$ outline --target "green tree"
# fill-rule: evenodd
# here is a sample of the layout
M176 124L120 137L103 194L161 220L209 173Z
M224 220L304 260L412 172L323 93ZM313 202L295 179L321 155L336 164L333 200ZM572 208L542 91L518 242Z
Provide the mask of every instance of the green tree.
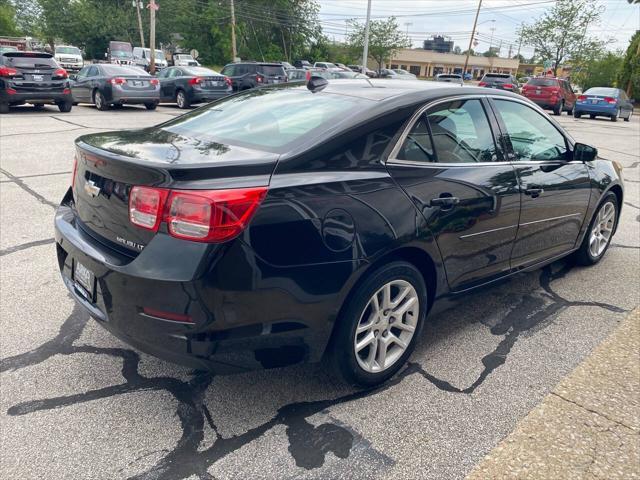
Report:
M592 87L612 87L619 86L616 81L623 62L623 57L621 53L606 52L598 55L586 61L577 69L574 66L574 72L571 76L572 82L580 85L585 90Z
M555 3L553 7L534 23L530 25L523 25L518 32L526 45L533 46L536 50L536 56L544 60L551 60L553 64L553 69L556 74L561 63L570 60L575 64L579 62L591 52L602 49L607 42L587 35L588 28L598 23L603 10L596 4L596 0L562 0Z
M7 36L15 36L19 34L18 28L16 22L16 13L13 4L7 0L0 0L0 35Z
M487 57L498 57L498 53L494 50L491 49L486 51L482 54L482 56Z
M408 48L411 44L409 38L400 30L395 17L391 17L385 20L374 20L370 21L369 41L368 55L378 63L378 70L381 69L385 60L390 60L397 51L403 48ZM364 47L365 25L361 24L356 21L350 21L351 33L347 36L348 44L355 50L361 52Z
M623 60L622 65L617 78L619 87L625 89L628 95L633 98L638 99L640 98L640 31L636 31L631 40Z

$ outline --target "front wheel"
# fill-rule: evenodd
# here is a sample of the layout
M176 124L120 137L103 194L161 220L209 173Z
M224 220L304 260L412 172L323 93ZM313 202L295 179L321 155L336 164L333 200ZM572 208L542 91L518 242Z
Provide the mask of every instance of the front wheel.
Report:
M334 370L350 385L369 387L382 383L391 377L402 367L414 348L416 340L419 335L427 310L427 292L424 280L420 272L412 265L406 262L397 261L381 267L371 274L352 294L349 302L337 321L329 352Z
M575 256L577 263L581 265L593 265L601 260L608 248L611 241L616 224L619 209L617 197L614 193L610 192L605 197L596 211L593 217L580 247Z
M553 114L557 116L560 115L563 109L564 105L561 101L560 103L553 108Z
M631 110L628 115L624 119L625 123L626 122L630 121L630 119L633 113Z
M105 111L109 109L109 106L105 99L103 94L98 90L97 90L94 95L94 103L97 109L101 111Z
M611 121L613 122L617 122L618 118L619 118L621 113L620 109L619 108L615 114L611 116Z

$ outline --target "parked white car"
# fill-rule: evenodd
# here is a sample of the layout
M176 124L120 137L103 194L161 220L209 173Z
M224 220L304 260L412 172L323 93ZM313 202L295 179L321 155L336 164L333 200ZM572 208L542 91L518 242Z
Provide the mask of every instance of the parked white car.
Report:
M143 68L145 71L149 71L150 57L151 52L149 48L135 47L133 49L133 56L134 64L139 67ZM162 50L156 49L155 52L154 58L156 69L160 70L167 67L168 65L165 54Z
M82 69L84 65L84 63L81 50L77 47L68 45L59 45L55 47L54 57L57 63L63 68L69 71L78 71Z
M200 66L200 63L194 59L192 55L188 54L174 54L173 56L174 62L174 66Z

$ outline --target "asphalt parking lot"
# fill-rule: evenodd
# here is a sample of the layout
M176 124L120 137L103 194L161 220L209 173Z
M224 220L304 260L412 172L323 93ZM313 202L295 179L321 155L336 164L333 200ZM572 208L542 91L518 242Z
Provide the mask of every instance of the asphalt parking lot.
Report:
M333 383L319 366L308 365L229 376L199 374L134 351L102 329L71 301L59 277L53 238L53 210L70 184L74 139L81 134L116 129L138 128L158 123L181 113L176 107L162 106L153 112L134 106L102 113L87 105L62 115L54 106L38 113L25 106L0 117L0 193L1 451L3 479L68 478L212 479L463 478L504 436L640 302L640 114L630 122L582 119L562 115L559 119L577 140L597 146L601 156L623 164L626 192L619 229L604 260L592 268L574 267L565 260L474 294L430 320L408 366L387 385L371 391L354 391Z

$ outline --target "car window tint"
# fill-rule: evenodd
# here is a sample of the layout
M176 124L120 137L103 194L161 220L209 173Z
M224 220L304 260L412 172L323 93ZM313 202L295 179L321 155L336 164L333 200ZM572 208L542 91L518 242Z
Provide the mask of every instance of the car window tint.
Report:
M496 150L492 130L480 100L474 99L472 100L460 100L438 105L430 109L427 116L432 137L437 161L441 163L470 163L495 161Z
M267 76L284 76L285 73L283 67L279 66L274 66L262 65L260 68L262 74L266 75Z
M227 65L229 66L225 66L222 71L222 74L228 76L233 76L236 74L235 71L235 66L233 65Z
M4 55L5 64L17 68L34 68L49 69L58 68L58 65L53 57L43 54L24 54L16 52L17 53L12 52Z
M537 78L535 78L528 81L528 85L533 86L557 86L557 80L553 79Z
M301 90L255 89L242 94L229 97L164 124L162 128L168 131L218 144L228 143L276 152L280 152L302 140L309 139L339 122L357 114L359 108L373 101L367 99L328 94L311 98L314 94L305 89Z
M77 77L78 79L86 77L90 67L86 66L85 66L78 72Z
M506 130L506 136L512 146L517 161L536 161L565 160L569 158L569 154L564 136L541 114L527 106L513 101L499 100L494 100L498 111L503 120Z
M170 76L170 78L174 78L178 77L182 75L182 71L178 68L174 68L171 73Z
M435 162L434 152L428 127L426 115L423 114L411 129L403 143L397 155L397 159L421 162Z
M613 88L599 87L594 87L596 88L591 88L586 91L585 94L588 95L593 95L606 96L617 97L619 92L618 89Z

